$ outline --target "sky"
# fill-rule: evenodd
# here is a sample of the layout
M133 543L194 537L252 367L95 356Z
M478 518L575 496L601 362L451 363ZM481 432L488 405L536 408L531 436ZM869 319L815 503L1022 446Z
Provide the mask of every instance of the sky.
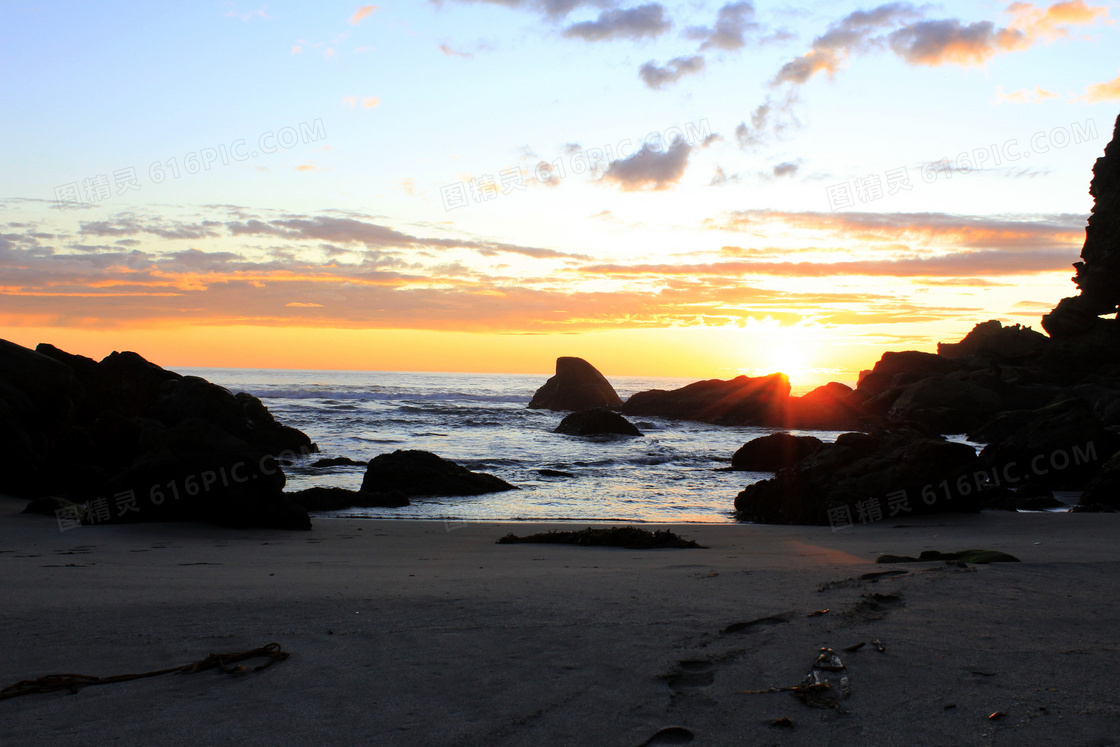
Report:
M989 318L1039 328L1040 316L1076 290L1069 280L1084 239L1092 165L1111 138L1120 103L1120 2L803 3L607 0L445 0L378 3L68 3L0 1L0 337L31 347L42 341L94 358L129 348L164 366L550 373L557 355L581 355L607 374L713 378L786 372L796 388L854 379L886 350L933 350Z

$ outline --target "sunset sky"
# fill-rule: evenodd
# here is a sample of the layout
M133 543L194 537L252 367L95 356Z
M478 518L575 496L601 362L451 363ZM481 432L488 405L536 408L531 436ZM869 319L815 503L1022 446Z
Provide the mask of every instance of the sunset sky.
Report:
M784 370L797 385L853 380L887 349L932 349L990 318L1039 327L1039 316L1068 294L1090 207L1089 180L1120 112L1120 3L748 3L581 0L452 0L379 3L66 3L0 2L0 137L0 337L29 346L45 341L95 358L129 348L167 367L196 366L548 373L557 355L582 355L608 374L726 377Z

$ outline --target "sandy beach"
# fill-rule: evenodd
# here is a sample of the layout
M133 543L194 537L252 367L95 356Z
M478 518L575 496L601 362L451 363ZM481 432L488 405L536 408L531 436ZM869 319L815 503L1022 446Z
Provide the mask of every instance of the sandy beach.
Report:
M240 531L191 523L84 527L60 533L52 518L18 514L25 502L5 498L0 505L0 565L3 569L2 685L59 672L104 676L161 669L276 642L292 656L265 671L230 677L214 670L0 700L0 745L165 744L594 745L785 745L1114 744L1120 718L1120 687L1114 677L1115 578L1120 562L1120 515L990 513L890 521L836 532L815 526L687 525L674 529L711 549L634 551L614 548L494 544L499 535L544 530L547 526L318 519L312 532ZM810 707L787 692L743 695L737 691L795 685L806 675L823 645L840 651L852 693L835 709ZM874 565L877 555L971 548L1006 551L1024 562L961 567L939 563ZM861 575L901 569L907 574L868 580Z

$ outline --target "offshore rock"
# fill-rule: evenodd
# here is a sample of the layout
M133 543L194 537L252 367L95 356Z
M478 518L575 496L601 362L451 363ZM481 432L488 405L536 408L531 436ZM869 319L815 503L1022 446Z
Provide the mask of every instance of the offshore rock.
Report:
M642 432L618 413L604 407L599 407L572 413L566 416L553 432L575 436L608 435L643 436Z
M417 450L398 450L391 453L378 455L369 461L361 488L362 493L400 493L407 497L424 496L471 496L518 489L516 487L490 474L473 472L458 464L429 452Z
M730 380L715 379L696 382L675 390L649 390L633 394L622 407L623 414L660 417L673 420L690 420L726 425L779 425L783 423L789 399L790 385L785 375L779 373L753 378L744 375Z
M577 357L559 357L556 361L556 374L548 379L536 392L528 405L530 409L568 410L575 411L598 407L619 408L622 404L622 400L609 382L596 368L586 361Z

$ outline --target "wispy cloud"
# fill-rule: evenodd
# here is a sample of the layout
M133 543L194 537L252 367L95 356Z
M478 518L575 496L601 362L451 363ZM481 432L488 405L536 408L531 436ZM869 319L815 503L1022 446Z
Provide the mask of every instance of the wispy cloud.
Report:
M670 29L672 24L665 16L664 7L656 2L630 8L603 10L596 20L572 24L562 31L565 37L582 39L591 42L615 39L626 39L635 40L657 37Z
M718 49L728 51L736 51L747 45L747 34L758 31L763 27L754 20L755 10L751 2L734 2L723 6L718 12L717 19L713 27L693 26L686 31L686 35L690 38L702 41L700 50Z
M1097 84L1090 85L1087 90L1084 98L1091 103L1116 100L1120 100L1120 74L1117 77L1109 81Z
M698 55L687 57L679 57L671 60L663 66L658 66L653 60L643 64L639 70L639 76L647 86L653 89L660 89L666 85L677 81L684 76L699 73L705 68L705 57Z
M349 25L356 25L376 11L380 10L379 6L373 5L366 5L358 8L354 13L349 20Z

